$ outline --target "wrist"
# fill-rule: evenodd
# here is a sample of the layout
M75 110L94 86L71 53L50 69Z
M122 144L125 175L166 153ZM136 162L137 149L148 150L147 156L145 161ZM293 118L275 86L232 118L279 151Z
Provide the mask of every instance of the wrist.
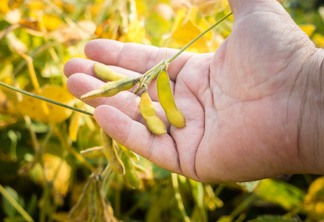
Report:
M324 87L324 49L317 49L310 59L304 64L301 75L304 76L300 78L302 87L300 93L300 112L297 127L297 151L301 161L302 168L305 173L320 174L324 174Z

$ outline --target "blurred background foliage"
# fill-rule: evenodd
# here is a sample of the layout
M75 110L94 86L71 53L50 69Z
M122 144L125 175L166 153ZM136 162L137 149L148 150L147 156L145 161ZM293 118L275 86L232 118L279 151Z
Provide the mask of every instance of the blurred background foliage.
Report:
M20 94L0 86L0 221L193 221L317 221L324 220L324 177L309 175L292 175L246 183L214 184L204 184L173 174L154 165L139 156L125 150L132 159L126 166L128 170L125 176L110 174L107 180L102 181L102 171L107 163L105 158L81 155L82 151L100 144L99 129L91 117L32 98ZM90 1L60 0L2 0L0 6L0 81L81 109L92 111L92 108L73 98L65 87L65 78L62 71L64 63L69 59L75 57L84 57L83 48L87 41L94 38L107 38L127 42L135 42L159 46L180 48L210 25L230 11L226 0L94 0ZM282 3L293 18L318 47L324 47L324 7L322 1L287 0ZM231 32L233 18L230 18L217 27L192 46L189 50L195 52L213 52Z

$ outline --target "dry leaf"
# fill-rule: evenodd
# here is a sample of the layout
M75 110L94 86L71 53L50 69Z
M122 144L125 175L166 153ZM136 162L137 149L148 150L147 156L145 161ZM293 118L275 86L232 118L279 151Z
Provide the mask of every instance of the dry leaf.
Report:
M28 49L26 45L19 39L16 36L13 32L11 32L6 35L7 42L9 47L13 52L21 54L26 53Z
M36 164L32 170L30 172L32 179L38 183L43 184L47 182L52 182L54 190L59 194L59 195L64 196L67 194L69 186L71 174L71 166L63 159L57 156L50 154L46 153L42 156L43 165L44 169L43 170L41 164Z
M15 9L10 11L6 14L5 19L7 19L5 20L11 24L18 24L20 20L22 15L21 16L21 12L17 9Z
M89 39L95 32L96 28L96 24L90 21L81 21L77 23L72 25L64 25L50 33L49 36L59 42L65 44L69 44L77 42L81 40Z

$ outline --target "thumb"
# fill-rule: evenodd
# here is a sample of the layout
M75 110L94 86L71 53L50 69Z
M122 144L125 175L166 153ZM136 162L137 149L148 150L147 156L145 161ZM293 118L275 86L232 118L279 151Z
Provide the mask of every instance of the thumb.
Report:
M281 4L276 0L229 0L229 3L232 11L236 19L238 19L247 15L254 12L263 11L268 9L269 11L269 7L270 5L272 9L274 5L276 7Z

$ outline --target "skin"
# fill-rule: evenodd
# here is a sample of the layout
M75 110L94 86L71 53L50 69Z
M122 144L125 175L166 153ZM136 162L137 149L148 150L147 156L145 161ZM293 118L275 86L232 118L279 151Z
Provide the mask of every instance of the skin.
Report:
M184 53L171 64L168 71L173 82L175 98L178 107L183 111L187 124L185 128L179 129L169 126L158 102L154 103L158 113L167 125L168 133L157 137L148 131L138 111L139 97L129 92L122 92L111 98L102 98L85 101L96 108L94 116L98 123L112 138L160 166L200 181L216 182L233 181L247 181L288 174L303 173L324 174L324 116L324 95L322 88L324 69L324 54L322 49L316 48L306 35L302 32L278 2L273 0L252 0L248 1L230 0L230 4L235 20L232 33L215 53L199 54ZM112 66L114 70L130 76L140 75L164 58L167 52L170 57L176 50L105 40L92 40L85 46L85 53L89 60L81 59L72 59L65 66L65 73L68 78L68 89L77 97L102 85L101 81L95 78L92 69L93 61L98 61ZM149 89L152 100L158 101L154 84Z

